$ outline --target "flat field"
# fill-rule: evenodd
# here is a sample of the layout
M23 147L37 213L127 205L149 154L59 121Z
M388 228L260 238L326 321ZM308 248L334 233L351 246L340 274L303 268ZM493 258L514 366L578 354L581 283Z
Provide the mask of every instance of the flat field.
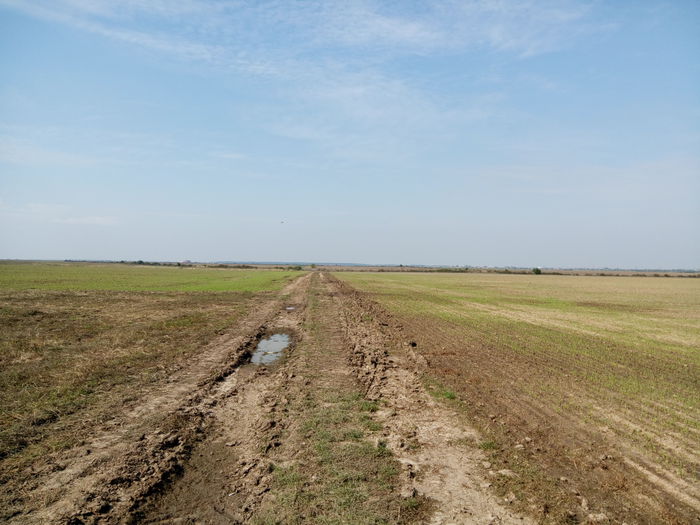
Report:
M5 472L11 472L46 454L74 446L97 423L109 418L148 386L166 378L254 306L256 301L277 291L301 272L279 271L149 267L108 264L22 263L1 263L0 271L0 456Z
M217 268L162 266L116 264L65 263L61 262L49 263L42 262L10 263L0 263L0 290L65 290L84 291L88 290L185 292L196 291L225 292L254 292L279 290L290 277L299 273L291 271L270 271Z
M366 292L400 318L403 330L417 345L416 350L427 361L426 381L438 395L453 399L484 432L483 448L491 451L494 464L499 462L520 473L523 483L509 485L520 491L532 490L548 496L550 503L566 497L566 480L574 480L590 493L596 491L616 505L642 505L668 520L700 513L700 283L695 279L573 276L397 273L347 273L335 274L358 289ZM690 514L679 512L674 500L688 506Z
M700 279L478 274L340 272L159 267L114 264L0 263L0 520L20 525L39 523L346 523L517 523L694 523L700 515L698 442L700 435ZM280 360L265 366L250 363L259 340L276 333L289 335L291 343Z

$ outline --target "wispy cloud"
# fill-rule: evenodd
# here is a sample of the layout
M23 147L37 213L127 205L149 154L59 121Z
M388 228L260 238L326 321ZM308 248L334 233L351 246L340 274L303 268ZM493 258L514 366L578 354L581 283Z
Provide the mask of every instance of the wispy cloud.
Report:
M380 48L384 46L405 47L409 49L432 48L444 41L443 29L429 19L421 18L410 18L406 15L389 10L381 12L378 5L372 2L346 2L342 3L321 3L315 17L318 23L315 31L319 40L339 46Z
M464 42L503 51L512 52L522 56L530 56L552 51L585 32L595 29L584 22L589 9L587 4L581 2L565 0L524 0L520 1L500 0L479 0L471 2L452 2L457 15L450 18L457 26L463 24L470 30L470 36L466 36Z
M119 2L100 0L41 0L31 3L15 0L0 0L0 5L132 44L167 53L186 59L265 72L275 71L293 59L309 61L313 55L325 57L330 49L346 48L355 52L366 49L376 56L382 51L390 56L403 53L438 53L485 47L526 56L550 51L585 29L586 4L570 0L529 1L515 0L438 0L425 5L412 2L382 2L370 0L339 2L328 0L312 0L302 3L271 0L250 3L195 0L172 2L157 0L126 0Z
M278 135L314 141L332 142L343 151L349 139L360 143L362 133L383 133L388 142L397 134L429 129L446 131L450 121L482 119L493 111L493 104L483 104L485 93L476 94L472 102L462 100L459 108L443 106L427 93L420 80L390 72L393 60L416 55L455 55L488 50L518 59L557 49L586 29L587 4L572 0L437 0L433 2L359 0L340 2L330 0L231 2L215 0L187 0L172 2L165 0L40 0L30 3L19 0L0 0L3 6L180 60L221 71L252 76L274 77L281 88L262 111L271 118L260 126Z
M191 41L180 35L163 33L158 31L141 31L120 27L120 20L110 20L111 26L93 16L97 14L112 14L112 10L109 9L100 2L69 0L52 4L29 4L12 0L0 0L0 5L11 7L30 15L60 23L130 44L174 55L184 59L208 62L216 62L221 55L223 50L220 46Z

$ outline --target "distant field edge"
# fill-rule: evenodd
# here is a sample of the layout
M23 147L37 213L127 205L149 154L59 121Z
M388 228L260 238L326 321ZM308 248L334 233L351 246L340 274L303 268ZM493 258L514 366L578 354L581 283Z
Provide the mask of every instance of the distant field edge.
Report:
M290 280L305 273L301 268L275 268L271 269L249 268L228 268L197 266L91 263L45 262L1 262L0 267L0 290L21 290L88 291L96 290L128 292L237 292L254 293L268 291L278 291Z
M700 270L679 268L670 269L600 268L519 267L511 266L494 267L488 266L412 265L314 262L236 261L214 261L206 262L185 260L181 261L111 260L92 260L64 259L58 260L0 259L0 266L7 264L46 264L119 265L134 266L238 269L313 270L320 270L334 272L404 272L501 274L528 275L532 274L543 275L599 276L673 277L700 278Z

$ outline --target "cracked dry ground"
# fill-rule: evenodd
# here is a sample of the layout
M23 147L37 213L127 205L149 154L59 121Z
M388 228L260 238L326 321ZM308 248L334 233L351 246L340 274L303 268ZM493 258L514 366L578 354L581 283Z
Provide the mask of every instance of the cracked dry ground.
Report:
M390 335L382 311L327 273L314 272L290 284L276 299L257 308L230 334L203 350L198 362L149 394L141 404L66 457L58 469L38 473L23 489L24 510L9 520L13 523L460 523L530 523L530 518L516 515L504 500L493 495L483 474L483 453L474 445L478 436L451 410L428 395L419 380L411 346ZM293 342L284 359L269 367L249 364L250 353L263 335L278 332L289 333Z

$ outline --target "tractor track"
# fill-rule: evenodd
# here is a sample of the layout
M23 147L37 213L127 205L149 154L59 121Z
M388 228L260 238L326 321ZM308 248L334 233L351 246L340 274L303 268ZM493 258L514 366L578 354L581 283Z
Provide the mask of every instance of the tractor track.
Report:
M355 387L380 408L372 415L382 430L378 436L366 438L386 442L400 470L393 496L429 502L428 511L417 520L422 523L529 523L530 519L516 514L489 490L481 465L485 457L473 444L477 432L427 393L419 378L419 358L397 328L390 328L385 313L376 304L325 272L313 272L289 284L276 299L257 307L236 328L203 350L198 360L145 397L141 403L66 456L51 471L34 473L24 489L25 510L10 519L11 523L111 524L116 523L255 523L260 511L277 505L273 472L277 465L301 464L309 453L302 425L304 405L297 402L321 391ZM291 335L292 344L279 364L264 367L248 364L252 350L263 335L281 331ZM296 523L315 523L313 509L308 516L299 516ZM389 523L404 523L400 514L387 517ZM316 303L312 312L308 305L312 294Z

